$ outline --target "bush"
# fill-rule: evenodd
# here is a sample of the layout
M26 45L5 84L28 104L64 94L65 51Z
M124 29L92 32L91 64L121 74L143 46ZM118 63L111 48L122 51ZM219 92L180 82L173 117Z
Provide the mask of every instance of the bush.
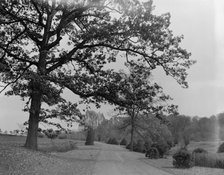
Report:
M57 131L52 130L54 129L48 129L43 131L46 136L50 139L54 139L58 136L59 132Z
M224 170L224 156L216 153L217 154L211 153L202 153L198 154L194 154L194 164L197 166L205 167L216 168L223 168Z
M41 132L38 132L37 136L40 138L43 138L44 136L45 135Z
M192 154L198 153L196 154L201 153L209 153L207 151L202 148L197 148L193 150Z
M186 148L182 148L176 152L173 156L173 160L174 158L173 163L174 167L179 168L189 168L193 166L193 162L191 154Z
M217 151L219 153L224 153L224 141L219 147Z
M147 140L146 142L145 140L144 146L146 151L150 149L152 144L152 141L151 140Z
M142 140L138 140L136 145L135 149L132 150L138 152L139 152L143 153L145 150L144 141Z
M57 137L60 139L67 139L67 135L64 133L61 134Z
M108 142L107 140L107 144L111 144L112 140L112 138L109 138Z
M118 140L117 142L116 138L110 138L107 143L107 144L111 144L118 145Z
M159 157L162 158L166 152L170 149L169 145L164 141L163 143L162 141L157 143L152 144L151 148L152 147L158 148L157 149L159 152Z
M150 149L146 151L145 157L147 157L151 159L157 159L161 156L159 156L159 152L157 148L155 147L151 147Z
M131 143L130 143L126 146L127 147L125 148L130 150L131 146ZM136 148L136 144L137 145L134 141L133 144L133 150L137 149Z
M127 142L125 138L123 138L120 143L120 145L122 145L126 146L127 144Z

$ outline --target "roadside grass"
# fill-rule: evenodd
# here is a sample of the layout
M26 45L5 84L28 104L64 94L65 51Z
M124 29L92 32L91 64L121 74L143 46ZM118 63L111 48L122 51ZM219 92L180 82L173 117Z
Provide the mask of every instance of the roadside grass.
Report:
M45 152L66 152L71 150L78 149L78 146L83 145L84 145L84 142L82 141L67 139L56 139L52 140L47 138L38 138L38 151ZM22 147L24 145L26 138L25 136L20 136L4 135L0 135L0 144L6 144L12 146Z
M224 169L224 154L218 153L196 153L194 154L193 155L194 165L197 166L213 168L220 168Z

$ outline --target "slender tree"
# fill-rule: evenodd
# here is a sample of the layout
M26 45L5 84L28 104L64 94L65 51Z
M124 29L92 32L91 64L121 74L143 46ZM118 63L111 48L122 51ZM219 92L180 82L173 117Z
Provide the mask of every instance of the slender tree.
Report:
M125 105L117 107L117 109L127 116L123 121L121 126L119 126L120 129L124 129L130 126L130 133L131 137L130 142L130 150L133 151L134 132L137 132L138 126L140 120L144 115L149 114L153 115L161 120L163 118L158 113L165 112L169 113L172 112L176 112L178 106L172 105L168 105L167 101L171 100L170 96L164 94L162 88L156 83L151 82L151 71L141 71L143 70L138 68L140 64L137 66L131 63L127 65L129 69L129 74L121 73L121 75L123 78L120 82L123 89L118 92L121 98L126 101Z
M170 22L170 14L154 15L152 1L143 2L136 0L66 0L1 0L0 6L0 80L6 86L0 91L4 91L7 87L11 87L6 95L20 95L24 100L28 98L29 114L29 121L28 134L25 146L32 149L37 149L37 133L42 103L52 105L62 100L60 95L65 87L82 98L87 102L93 102L98 103L105 100L122 106L125 102L115 93L119 88L119 73L112 69L109 65L119 59L123 59L127 61L136 60L135 64L139 65L137 60L145 63L141 65L142 71L155 69L159 66L162 67L166 74L172 76L180 84L187 88L187 83L185 80L187 74L186 70L195 62L189 59L190 54L179 46L183 36L174 36L169 28Z

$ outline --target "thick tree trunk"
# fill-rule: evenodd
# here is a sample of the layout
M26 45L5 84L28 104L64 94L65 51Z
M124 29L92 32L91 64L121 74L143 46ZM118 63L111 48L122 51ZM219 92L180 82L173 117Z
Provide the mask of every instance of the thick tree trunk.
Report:
M29 119L28 134L26 140L25 147L33 150L37 150L38 149L37 140L38 127L39 121L39 117L41 106L41 93L39 89L39 87L34 87L33 90L31 97L31 101L30 114ZM35 83L36 85L37 86L39 85Z

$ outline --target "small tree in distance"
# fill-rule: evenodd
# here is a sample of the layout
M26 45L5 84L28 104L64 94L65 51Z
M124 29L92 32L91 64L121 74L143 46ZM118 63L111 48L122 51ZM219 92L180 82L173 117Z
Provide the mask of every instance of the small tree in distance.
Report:
M120 75L123 76L123 80L121 82L121 86L125 88L117 93L126 101L125 106L119 107L116 109L122 112L122 114L129 116L124 119L122 125L119 126L119 129L124 129L130 126L130 132L131 136L130 143L130 150L133 151L133 142L134 134L138 126L138 121L143 115L147 114L151 114L160 119L162 119L158 113L163 111L170 112L175 112L177 107L173 105L168 106L166 102L172 99L169 96L164 94L161 87L158 84L150 82L151 71L141 71L140 67L135 65L131 62L127 65L130 71L128 75L124 73Z

